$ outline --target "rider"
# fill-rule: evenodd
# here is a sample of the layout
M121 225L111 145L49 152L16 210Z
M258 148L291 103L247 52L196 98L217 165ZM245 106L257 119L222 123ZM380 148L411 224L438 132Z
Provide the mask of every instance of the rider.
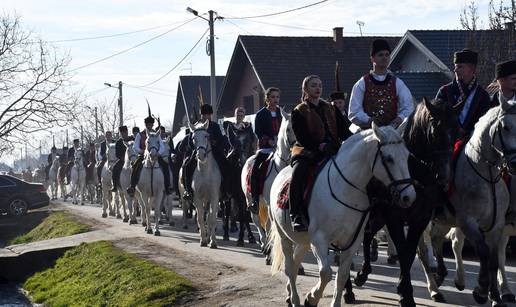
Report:
M55 146L55 144L54 143L51 149L51 153L48 155L47 160L47 165L45 168L45 179L48 180L49 180L49 171L57 154L57 149Z
M290 212L294 231L307 231L308 228L307 209L303 204L303 196L309 171L316 164L336 154L342 142L346 136L344 130L344 125L335 114L335 109L327 102L321 99L322 89L322 82L319 76L311 75L304 78L302 85L302 93L301 102L296 106L291 115L292 125L293 130L296 137L296 143L292 150L292 160L291 164L293 168L289 194L290 206Z
M144 118L145 128L144 130L137 134L133 146L133 148L138 155L138 158L134 162L131 173L131 186L127 190L128 194L132 197L134 197L135 189L136 185L138 182L141 170L143 166L144 154L146 145L147 133L154 132L153 127L155 121L150 112L150 107L148 117ZM162 157L164 151L166 147L165 143L161 140L158 159L158 163L163 173L164 179L164 185L166 195L171 195L170 186L170 174L168 170L168 166Z
M140 131L139 127L136 127L136 126L132 128L132 132L131 141L133 141L137 138L136 137L140 132Z
M94 173L94 167L96 163L96 155L95 144L93 143L89 143L89 147L85 155L85 162L87 171L86 172L86 178L87 182L88 182L93 179Z
M228 181L227 178L227 172L228 168L225 153L229 147L228 141L222 134L220 127L216 122L211 120L213 113L213 109L211 105L203 104L200 109L201 117L200 123L209 122L207 132L209 133L213 156L219 168L221 176L221 194L223 198L227 193L225 192L230 190L226 186ZM196 164L195 151L192 151L192 155L184 162L184 178L185 190L184 197L188 199L192 199L192 182Z
M440 99L446 102L457 110L459 127L459 140L464 141L470 138L473 131L475 123L490 109L491 103L489 95L477 82L475 73L478 60L478 53L468 49L464 49L454 53L454 67L455 77L453 81L441 87L436 95L436 99Z
M101 176L103 167L107 160L107 150L108 144L114 143L114 141L112 138L112 132L110 131L106 131L105 134L105 140L100 144L99 161L97 168L97 177L98 175L99 185L101 182Z
M262 172L261 167L263 163L274 150L274 149L281 124L282 118L278 104L280 99L280 90L275 87L269 87L265 92L265 106L257 112L254 123L255 131L258 141L256 156L251 173L250 181L251 189L252 201L249 208L250 211L256 214L258 212L259 204L259 196L260 175Z
M348 113L349 120L353 123L352 130L356 131L360 129L369 129L373 120L380 126L391 125L396 128L413 112L414 108L413 98L409 90L402 80L396 77L388 68L390 60L391 49L387 41L380 39L375 39L371 45L370 59L373 65L372 71L360 78L354 85L352 90Z
M110 192L116 192L118 187L120 184L120 176L125 160L125 155L127 148L125 143L131 140L128 134L128 129L125 125L118 128L120 136L118 140L116 141L115 146L115 153L117 160L113 167L112 172L112 177L113 187Z
M74 139L73 142L73 147L72 147L69 149L67 154L68 158L67 171L66 176L67 180L67 184L70 184L71 182L70 177L71 179L71 170L73 166L75 157L75 152L80 146L80 140L78 139ZM85 163L85 161L83 158L83 162Z
M237 134L244 133L248 130L254 138L254 132L252 132L252 127L250 122L244 121L246 112L244 107L237 107L234 112L235 118L235 123L229 121L225 121L224 124L224 130L228 131L227 130L228 127L231 127L233 131L237 133ZM229 133L228 137L231 147L233 147L236 140L233 140L234 135ZM229 157L230 153L228 153Z

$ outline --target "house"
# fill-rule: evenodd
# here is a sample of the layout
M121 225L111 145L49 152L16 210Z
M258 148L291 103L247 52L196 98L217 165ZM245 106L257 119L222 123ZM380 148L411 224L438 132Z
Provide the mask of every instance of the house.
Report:
M187 118L185 108L185 103L188 107L188 113L192 122L196 121L199 111L200 103L200 96L205 103L209 103L211 99L210 90L210 76L180 76L179 79L175 105L172 132L172 136L179 132L180 127L187 125ZM223 76L216 76L216 91L220 94L224 78Z
M290 110L299 102L301 95L301 84L304 77L313 74L319 75L323 83L323 96L328 97L335 89L335 65L338 60L340 67L340 89L349 94L355 82L371 69L370 56L370 48L372 41L378 38L373 36L359 37L343 37L343 28L333 28L333 37L298 37L276 36L258 36L242 35L238 37L218 101L218 115L230 117L237 106L243 106L248 114L257 112L264 104L264 91L269 87L278 87L281 91L281 97L280 104ZM401 37L383 37L394 48Z
M480 85L487 87L494 77L494 70L496 62L506 59L514 58L515 45L514 24L507 24L505 30L479 30L475 31L461 30L408 30L391 53L390 69L406 83L415 99L419 101L424 97L434 98L439 88L453 79L454 75L453 53L468 47L479 53L479 61L477 69L477 78Z

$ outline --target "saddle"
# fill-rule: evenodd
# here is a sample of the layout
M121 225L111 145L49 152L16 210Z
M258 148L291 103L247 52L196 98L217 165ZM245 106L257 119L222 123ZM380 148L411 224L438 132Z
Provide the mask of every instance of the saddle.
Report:
M264 162L261 163L258 168L259 177L258 178L259 186L258 184L259 190L258 196L263 194L264 184L266 179L268 175L269 166L274 157L274 153L271 153ZM248 194L252 193L251 192L251 178L253 165L249 165L246 180L246 189Z
M327 158L314 165L309 169L306 183L305 188L303 194L303 207L308 208L310 201L314 185L318 176L324 167L331 158ZM289 203L289 198L291 178L288 178L284 183L281 190L280 195L277 202L277 207L285 210L290 208Z

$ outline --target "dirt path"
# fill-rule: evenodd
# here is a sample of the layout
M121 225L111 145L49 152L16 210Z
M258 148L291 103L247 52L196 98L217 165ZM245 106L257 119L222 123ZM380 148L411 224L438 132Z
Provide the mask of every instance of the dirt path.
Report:
M125 250L169 268L190 279L199 290L196 294L182 302L186 306L285 306L285 279L282 273L274 277L270 276L270 267L266 266L257 245L247 245L243 247L236 247L236 238L232 237L230 241L222 241L219 236L218 249L200 248L197 233L193 231L193 221L190 222L190 230L183 230L178 227L163 226L160 237L147 235L141 225L129 225L111 217L102 220L100 208L95 206L75 206L60 203L59 207L68 210L84 222L96 225L111 237L117 237L115 244ZM416 304L423 306L455 306L476 305L470 292L476 284L477 262L465 261L466 279L466 290L460 292L453 286L454 263L447 259L449 274L441 289L449 304L437 304L430 300L426 288L426 281L418 260L413 263L412 274ZM373 264L373 273L365 287L354 290L358 301L356 305L369 306L397 306L396 284L398 279L398 266L386 265L386 248L380 248L378 261ZM298 277L298 291L303 297L317 282L317 265L312 255L306 255L304 265L307 275ZM319 306L328 306L331 302L334 283L329 282ZM512 286L515 291L516 271L513 259L506 268ZM354 260L359 268L362 258L357 255ZM177 215L175 224L179 224L180 219ZM357 274L352 270L352 277ZM219 227L218 235L222 235ZM176 210L175 215L181 214Z

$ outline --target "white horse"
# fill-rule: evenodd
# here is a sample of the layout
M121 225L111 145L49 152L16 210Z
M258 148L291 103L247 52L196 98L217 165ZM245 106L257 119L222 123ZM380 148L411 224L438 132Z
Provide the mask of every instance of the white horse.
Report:
M52 200L56 200L58 196L58 174L60 163L60 157L56 155L53 160L52 164L49 170L49 175L48 184L46 184L50 187L51 193L51 198Z
M272 274L278 273L284 261L285 273L288 278L287 285L288 303L296 306L300 305L296 284L298 269L306 251L311 247L317 259L319 270L319 281L308 294L304 306L316 306L322 296L325 287L332 277L331 262L328 256L328 248L333 247L341 251L332 306L340 306L344 287L348 277L353 254L356 252L362 241L364 229L370 208L368 197L365 191L366 186L373 176L390 188L393 193L393 197L401 207L409 207L416 198L415 190L411 183L407 162L409 153L402 140L401 136L390 126L378 128L373 122L372 129L353 135L344 142L339 151L323 168L315 182L309 203L308 212L310 222L308 232L293 232L288 208L280 207L278 201L289 183L293 169L289 167L282 170L275 179L271 191L271 212L273 222L270 239L273 244L273 253Z
M147 132L145 155L143 165L137 185L137 190L141 193L142 205L142 224L144 224L148 235L153 233L150 217L152 207L154 210L155 228L154 235L158 236L160 235L159 226L159 221L161 209L161 202L164 192L164 177L158 162L161 141L159 133Z
M102 169L101 174L102 200L103 206L103 210L102 217L105 218L107 217L107 209L109 208L109 216L115 216L115 211L112 204L113 200L113 196L111 191L112 187L112 169L117 160L115 152L115 145L116 144L112 143L107 145L106 152L107 160ZM121 218L119 210L119 197L115 194L116 217Z
M71 184L72 204L78 204L78 197L80 194L81 200L81 205L84 205L85 192L86 182L86 169L84 166L84 158L83 149L79 148L75 150L74 164L71 170Z
M265 219L260 219L260 215L251 213L252 219L258 229L262 251L266 254L266 238L269 228L270 230L269 205L271 187L275 178L280 171L288 165L291 153L291 148L294 144L296 140L291 124L290 115L285 112L280 108L282 118L275 149L272 160L268 167L267 176L264 183L263 192L260 198L260 212L266 214ZM252 198L251 194L247 192L247 179L253 167L256 155L252 155L245 163L242 169L241 178L241 183L242 189L245 195L248 206L252 203ZM269 256L267 255L266 263L270 264Z
M450 200L454 213L445 206L446 217L436 221L440 227L457 227L458 229L448 234L453 243L454 253L457 259L457 275L455 281L456 287L460 290L464 289L464 283L461 253L463 245L464 237L471 240L480 258L480 270L478 278L478 284L473 291L473 297L477 303L484 304L489 297L494 305L502 304L498 287L497 276L497 270L500 266L500 250L505 254L504 237L505 215L509 205L509 192L506 185L501 178L501 168L506 165L513 174L516 168L516 108L506 102L501 105L491 109L483 116L475 126L474 132L458 159L454 178L455 188ZM437 292L438 283L435 279L428 264L423 263L430 291ZM438 277L442 280L446 272L446 268L438 268ZM435 244L438 261L442 256L439 244Z
M173 207L173 198L172 194L168 194L164 193L162 197L161 204L161 208L165 208L166 217L169 224L169 226L174 226L175 224L173 220L173 213L172 215ZM170 152L168 144L167 145L165 141L166 147L162 152L162 158L166 163L167 161L167 169L169 173L170 183L174 182L173 179L173 175L170 169L170 165L168 163L168 159L170 155ZM161 212L159 212L159 216L161 216Z
M210 248L217 248L216 237L215 233L216 227L216 217L218 210L218 206L221 181L221 173L213 155L208 132L207 130L209 123L208 121L204 124L198 124L191 128L193 135L193 143L196 149L197 165L193 175L192 186L194 197L193 201L197 212L197 217L198 227L200 231L200 242L201 246L207 246L209 240ZM204 210L207 210L207 224L205 224Z
M127 193L127 189L130 185L130 180L132 169L132 163L137 159L137 155L133 147L133 140L125 144L127 148L125 155L124 164L121 172L120 179L120 186L118 190L121 195L121 200L123 208L124 213L124 217L123 222L127 222L129 219L129 224L137 224L136 213L136 208L135 204L141 203L141 196L140 192L136 190L134 199ZM129 217L127 217L126 210L126 205L129 211Z
M58 166L57 177L57 183L59 187L59 189L61 193L61 197L65 202L68 197L66 181L66 170L67 166L66 164L64 165L60 165ZM63 157L60 157L60 162L62 158Z

